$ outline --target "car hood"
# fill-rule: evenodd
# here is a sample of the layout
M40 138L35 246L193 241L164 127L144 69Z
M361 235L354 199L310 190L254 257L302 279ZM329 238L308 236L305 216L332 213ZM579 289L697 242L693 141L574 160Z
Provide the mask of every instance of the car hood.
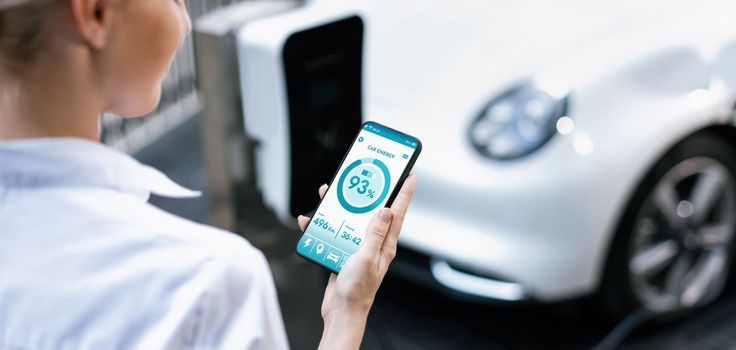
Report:
M521 1L431 0L372 1L366 10L366 118L385 122L414 134L424 140L426 153L431 153L438 166L467 161L457 157L469 149L465 136L468 124L488 100L503 90L543 70L555 61L575 59L574 52L595 42L663 16L663 8L674 11L680 2L650 1L646 2L589 0L547 1ZM442 145L444 157L431 145Z

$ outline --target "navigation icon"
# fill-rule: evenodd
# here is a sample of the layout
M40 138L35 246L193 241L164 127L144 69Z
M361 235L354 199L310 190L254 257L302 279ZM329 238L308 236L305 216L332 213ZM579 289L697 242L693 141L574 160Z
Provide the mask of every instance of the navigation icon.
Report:
M316 246L316 254L320 255L321 254L322 254L325 248L324 244L320 243Z

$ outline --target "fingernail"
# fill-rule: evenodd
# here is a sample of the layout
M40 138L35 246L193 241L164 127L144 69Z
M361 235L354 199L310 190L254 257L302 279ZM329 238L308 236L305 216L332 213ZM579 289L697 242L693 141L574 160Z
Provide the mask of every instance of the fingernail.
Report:
M298 215L297 219L300 220L306 216L300 215Z
M391 217L391 213L392 214L390 210L386 208L383 208L380 213L379 215L379 219L384 222L386 223L390 221Z

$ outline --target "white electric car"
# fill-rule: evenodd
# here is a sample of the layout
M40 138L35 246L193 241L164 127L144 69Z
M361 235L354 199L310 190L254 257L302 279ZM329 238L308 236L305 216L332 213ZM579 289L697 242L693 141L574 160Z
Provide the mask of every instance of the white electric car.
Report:
M713 301L722 291L731 266L736 215L736 130L733 109L736 98L736 25L733 20L734 1L438 1L375 1L363 8L366 27L365 76L365 116L420 137L425 150L414 168L421 180L402 233L396 271L417 278L422 272L442 288L466 295L498 300L554 302L599 292L621 311L643 306L657 312L692 308Z

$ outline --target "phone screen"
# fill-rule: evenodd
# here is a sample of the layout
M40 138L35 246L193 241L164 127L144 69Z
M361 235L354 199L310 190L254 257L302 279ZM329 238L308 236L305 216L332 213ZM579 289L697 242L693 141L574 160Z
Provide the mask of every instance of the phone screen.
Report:
M399 132L374 122L365 122L339 168L333 181L301 238L297 246L297 252L304 257L335 272L339 272L345 263L362 245L369 222L378 210L391 204L396 193L399 183L403 181L421 150L421 144L416 138Z

